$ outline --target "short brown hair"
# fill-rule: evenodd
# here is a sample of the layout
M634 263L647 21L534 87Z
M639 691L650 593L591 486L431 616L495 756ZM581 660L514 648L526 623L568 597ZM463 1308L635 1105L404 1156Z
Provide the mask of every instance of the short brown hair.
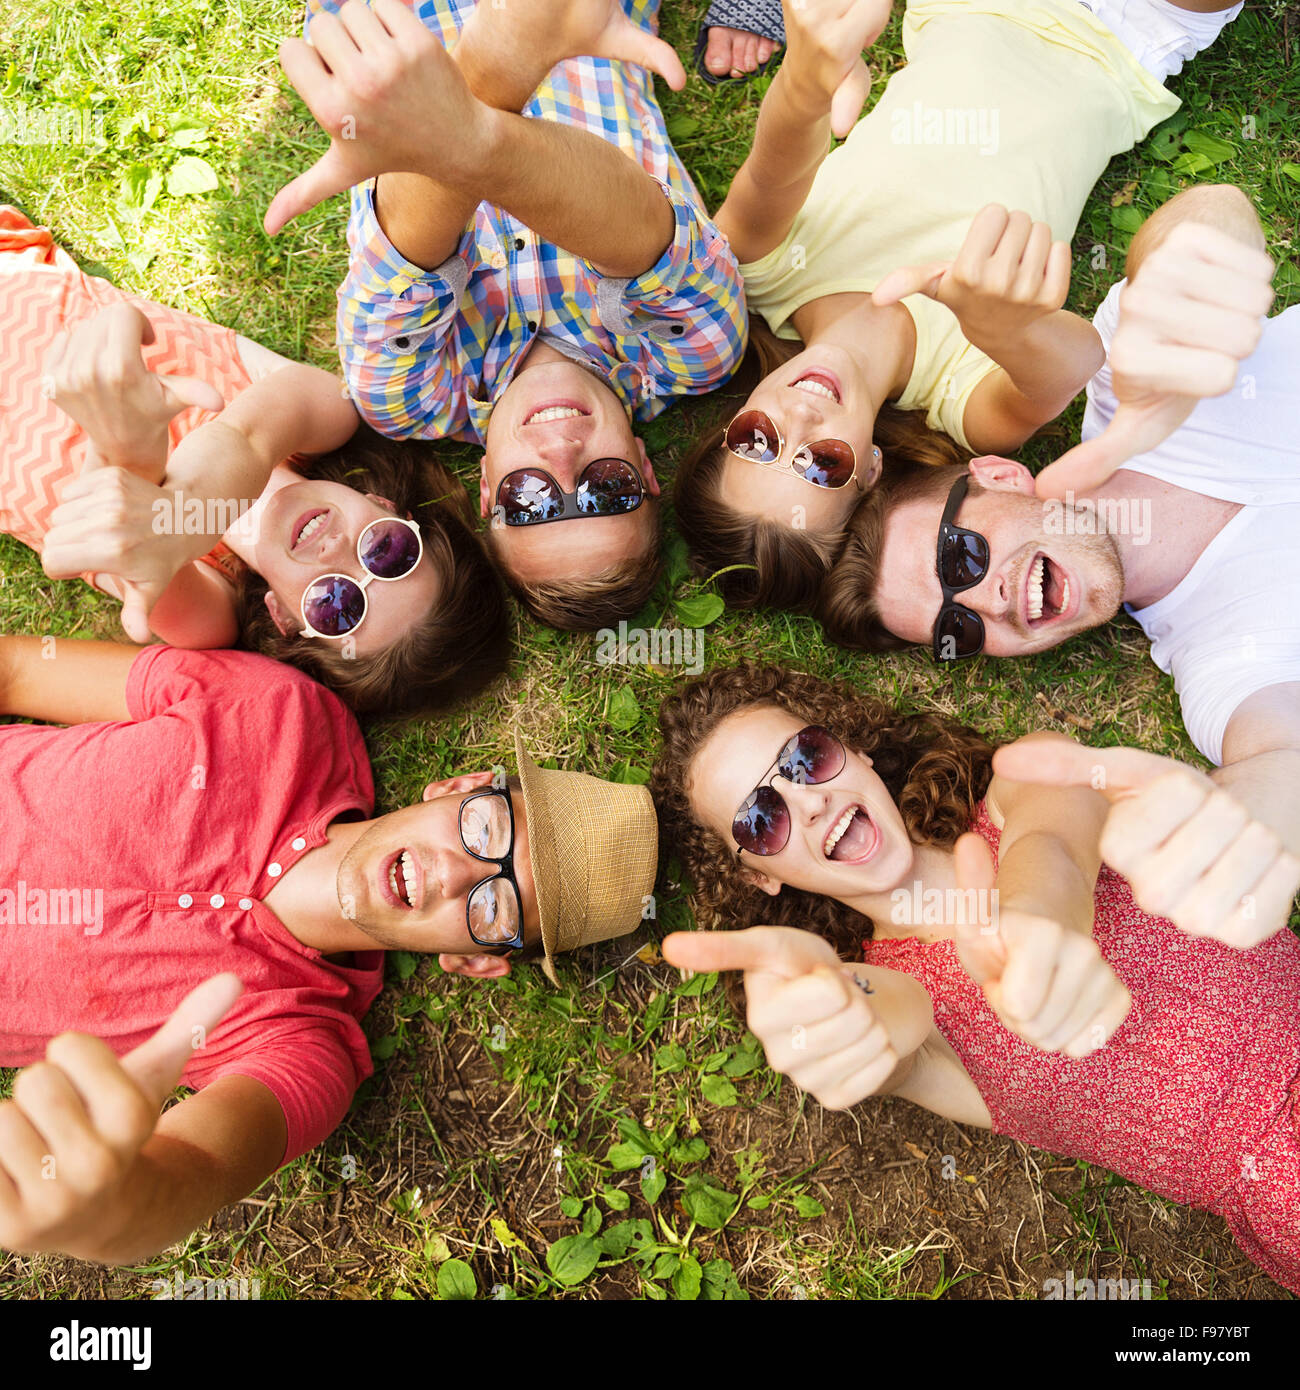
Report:
M761 705L786 710L805 724L819 724L834 733L846 746L869 756L897 805L912 841L949 847L969 826L973 809L990 782L992 747L981 735L943 716L907 712L862 694L846 682L824 680L808 673L744 661L689 682L663 702L658 715L663 742L649 785L659 813L663 861L674 856L689 877L701 926L739 928L767 924L812 928L829 941L842 956L860 958L860 942L873 931L870 919L833 899L785 886L774 898L748 882L733 846L697 820L690 804L687 782L694 757L718 725L731 714Z
M439 596L427 615L389 648L363 659L346 659L335 642L279 632L265 607L266 581L250 571L237 596L241 646L299 667L340 695L358 713L413 715L452 706L478 692L504 672L510 652L508 608L500 581L474 529L473 516L464 487L434 455L430 442L389 440L363 425L348 443L335 452L304 461L299 470L305 478L333 482L389 499L397 512L418 522L425 550L439 579Z
M820 533L796 530L781 523L737 511L723 500L721 492L722 469L730 456L724 445L724 427L716 426L697 438L679 465L674 485L674 505L678 526L686 540L696 573L717 576L716 586L730 606L742 608L767 607L796 612L813 611L822 585L845 545L848 530ZM900 410L887 404L879 411L873 433L885 456L886 467L941 466L959 457L952 441L928 428L920 412ZM749 388L803 349L801 343L778 339L759 318L750 316L750 352L743 377Z
M662 514L658 499L647 496L642 506L651 508L650 538L646 550L594 576L523 583L513 578L496 548L496 531L488 529L488 545L511 592L534 619L546 626L566 631L591 631L612 626L637 614L648 602L662 572Z
M943 467L888 467L877 486L865 497L850 520L845 546L822 587L815 613L829 638L841 646L874 652L900 650L913 644L893 634L883 622L875 597L888 517L895 508L916 500L945 497L956 478L966 471L965 465L955 461Z

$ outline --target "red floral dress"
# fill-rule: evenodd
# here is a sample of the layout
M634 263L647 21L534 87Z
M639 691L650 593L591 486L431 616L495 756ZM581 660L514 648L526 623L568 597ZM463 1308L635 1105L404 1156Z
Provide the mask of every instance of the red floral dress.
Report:
M926 987L934 1003L936 1026L958 1054L989 1108L994 1131L1050 1151L1100 1165L1164 1197L1223 1216L1242 1250L1278 1283L1300 1294L1300 942L1286 929L1249 952L1191 936L1136 906L1128 882L1104 866L1097 882L1094 937L1102 953L1132 994L1132 1011L1107 1046L1081 1060L1037 1050L1005 1029L958 961L954 942L887 939L863 943L865 962L912 975ZM981 802L972 828L988 842L996 860L1000 836Z

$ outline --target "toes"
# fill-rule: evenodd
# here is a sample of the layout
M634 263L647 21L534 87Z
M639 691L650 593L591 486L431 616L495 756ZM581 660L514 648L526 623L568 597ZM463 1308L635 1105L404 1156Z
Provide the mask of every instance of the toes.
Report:
M734 70L734 50L737 40L744 38L740 32L726 27L716 26L709 30L706 50L705 63L709 71L717 75L724 75Z

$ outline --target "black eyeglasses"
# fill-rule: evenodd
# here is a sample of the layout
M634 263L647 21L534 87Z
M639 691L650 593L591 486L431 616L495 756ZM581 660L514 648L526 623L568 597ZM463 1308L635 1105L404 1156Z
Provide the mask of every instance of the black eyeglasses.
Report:
M468 932L475 944L498 950L521 949L524 945L522 900L513 864L515 828L511 795L508 789L489 788L469 795L461 803L459 819L461 841L466 851L478 860L498 865L497 871L480 881L469 894L466 910Z
M519 469L505 476L498 488L497 504L505 526L518 527L572 519L622 515L637 510L644 500L645 488L640 474L627 460L602 457L584 467L574 492L565 492L554 477L540 468Z
M955 518L968 490L969 474L962 474L954 483L947 500L938 534L936 556L936 570L942 590L942 603L933 628L933 652L936 661L945 662L976 656L982 649L985 639L984 622L978 613L952 600L955 594L972 588L987 576L989 565L989 545L981 533L955 525Z
M838 738L820 726L808 726L801 730L786 743L762 780L736 812L732 824L732 833L738 847L737 856L743 849L759 856L772 856L784 849L789 840L791 821L789 808L784 798L768 781L773 774L800 785L816 785L831 780L844 769L846 758L844 747Z

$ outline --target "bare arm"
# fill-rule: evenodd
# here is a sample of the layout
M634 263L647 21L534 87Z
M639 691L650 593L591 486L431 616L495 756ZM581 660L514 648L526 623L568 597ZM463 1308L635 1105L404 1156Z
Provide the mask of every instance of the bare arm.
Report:
M196 1048L243 992L237 976L226 974L210 978L189 993L154 1036L121 1059L99 1038L68 1032L50 1040L45 1059L23 1070L15 1080L11 1099L0 1103L0 1248L25 1253L60 1253L110 1264L141 1260L185 1236L214 1212L263 1181L283 1158L287 1131L281 1108L266 1085L242 1076L225 1077L158 1117L160 1109Z
M834 136L845 137L857 120L872 81L861 54L878 37L888 19L893 0L801 0L796 4L783 3L788 52L762 103L751 150L714 219L742 264L758 260L782 243L802 207Z
M379 175L380 224L401 255L428 269L448 258L477 202L487 200L505 209L542 237L587 260L604 274L632 277L653 266L671 240L675 220L654 179L617 147L590 133L547 121L529 121L481 101L467 80L467 72L492 99L512 103L559 59L581 51L647 64L684 82L679 61L663 42L634 26L611 0L570 0L560 8L522 0L499 23L528 26L538 37L533 66L506 61L506 78L482 80L483 48L491 46L478 30L492 18L476 17L462 68L399 0L375 0L372 7L350 2L337 15L317 15L312 26L314 48L294 40L282 46L281 64L333 142L325 157L277 195L264 221L271 232L323 198ZM456 140L431 139L431 133L455 130Z
M140 650L123 644L49 637L0 636L0 713L58 724L122 721L130 718L126 697L128 673Z
M115 1200L68 1253L109 1265L137 1264L189 1235L219 1210L256 1189L276 1169L284 1153L287 1126L279 1103L264 1083L242 1075L221 1078L166 1111L131 1166Z
M1243 805L1253 818L1271 829L1293 855L1300 855L1300 683L1293 682L1270 686L1247 698L1235 711L1224 734L1223 766L1211 773L1211 779Z
M997 883L1001 909L1011 906L1059 921L1072 929L1090 936L1093 927L1094 891L1101 863L1100 840L1108 809L1106 799L1089 788L1036 785L995 774L986 797L991 810L1002 822ZM1017 750L1072 743L1063 735L1042 731L1017 741Z
M762 102L751 149L714 218L715 225L727 237L740 264L756 262L782 243L806 200L817 171L832 145L829 101L800 89L785 65L777 73Z
M1020 337L978 345L1000 368L978 384L966 406L962 426L973 451L977 453L1008 453L1018 448L1040 428L1062 412L1104 363L1105 355L1100 336L1090 322L1062 308L1036 321Z

